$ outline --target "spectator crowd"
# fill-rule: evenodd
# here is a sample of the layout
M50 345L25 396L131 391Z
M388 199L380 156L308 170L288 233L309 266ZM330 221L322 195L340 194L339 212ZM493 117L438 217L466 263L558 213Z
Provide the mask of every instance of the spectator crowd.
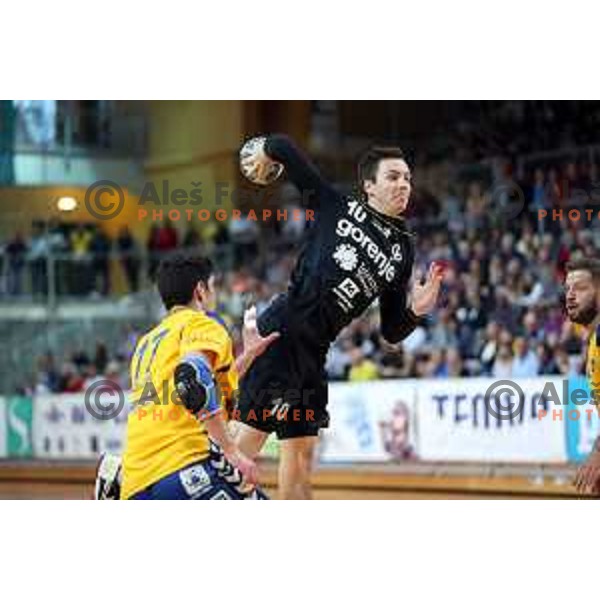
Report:
M471 182L465 186L463 194L451 190L436 202L435 211L412 219L411 226L417 232L416 272L424 273L433 260L446 260L449 266L439 309L424 321L399 347L390 347L379 336L379 310L375 304L364 317L352 323L337 339L330 352L327 368L330 380L364 380L399 377L450 377L488 375L498 378L521 377L549 374L570 374L582 371L583 334L565 318L562 288L566 263L572 258L596 256L598 228L588 223L566 219L542 222L530 208L539 201L549 208L567 204L569 199L562 197L554 179L576 175L584 188L592 182L582 181L596 167L567 165L560 172L538 168L531 175L531 182L519 182L527 201L518 215L506 217L500 204L494 206L491 193L479 182ZM285 291L296 258L301 231L265 231L267 251L263 261L255 251L241 253L229 269L221 270L218 285L220 292L219 311L228 323L238 346L241 338L239 326L245 306L255 302L260 313L275 294ZM75 391L100 374L112 376L118 363L123 383L127 380L126 353L120 351L113 360L83 360L81 356L61 358L63 365L50 370L48 357L43 358L43 385L54 391ZM187 246L197 248L197 240L192 239ZM242 244L248 244L248 237L241 236ZM413 201L419 202L418 190ZM130 334L128 344L134 345Z
M440 305L398 348L386 344L379 335L379 311L376 305L341 333L330 352L326 368L330 379L360 381L382 378L411 377L447 378L485 375L500 378L575 374L583 371L583 333L565 318L562 287L568 260L598 256L600 182L595 158L538 160L525 169L515 168L521 154L558 145L594 143L590 128L600 121L599 107L576 103L559 112L554 103L498 103L484 103L472 120L458 123L449 139L460 140L453 160L485 160L486 169L468 178L447 178L434 183L420 178L417 164L409 222L416 235L416 273L425 273L432 260L445 260L449 266ZM35 230L28 241L18 234L3 247L4 261L9 261L6 294L19 289L18 270L30 265L32 281L44 282L42 258L50 245L69 250L73 256L74 281L82 283L81 272L90 272L93 280L84 291L94 288L101 294L109 292L104 262L107 252L117 250L131 291L140 289L141 247L149 257L147 272L152 276L163 253L182 247L212 253L230 249L231 260L219 263L220 313L224 316L239 347L241 317L247 304L256 303L260 313L274 295L285 290L299 249L304 223L262 223L244 219L201 235L191 225L183 232L167 223L152 228L144 246L125 229L112 244L101 232L84 227L73 227L66 242L55 229ZM54 367L62 384L47 389L67 389L108 371L109 362L65 356L63 367ZM570 219L568 209L594 208L594 219ZM50 357L44 357L36 379L56 382L56 376L48 378ZM299 202L287 186L282 190L287 207ZM502 151L503 159L486 160ZM117 361L126 362L126 355L121 352ZM562 211L558 219L553 210ZM548 211L543 219L540 210Z

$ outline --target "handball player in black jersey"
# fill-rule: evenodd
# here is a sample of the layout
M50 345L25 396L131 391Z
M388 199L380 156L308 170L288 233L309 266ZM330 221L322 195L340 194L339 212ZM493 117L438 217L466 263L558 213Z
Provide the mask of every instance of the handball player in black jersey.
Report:
M287 291L274 299L258 318L258 329L263 336L278 331L281 336L251 366L240 384L238 404L235 416L238 421L237 442L243 453L252 458L258 454L269 434L275 433L280 440L279 497L285 499L311 498L310 476L319 430L329 426L325 364L330 346L342 329L365 312L374 301L379 301L382 338L390 344L398 344L414 330L420 318L435 307L443 277L444 265L433 263L424 281L416 281L410 289L414 259L414 239L402 216L407 207L411 191L411 172L400 148L392 147L373 147L363 155L358 166L358 179L363 198L344 197L325 181L315 167L287 136L277 134L258 139L250 155L242 156L242 171L256 180L282 165L289 179L309 202L307 208L314 210L314 220L308 224Z

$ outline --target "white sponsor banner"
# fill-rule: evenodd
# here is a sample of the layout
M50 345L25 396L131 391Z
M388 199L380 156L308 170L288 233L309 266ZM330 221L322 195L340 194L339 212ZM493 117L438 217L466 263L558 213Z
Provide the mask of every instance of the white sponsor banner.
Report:
M7 457L7 421L6 400L2 397L0 397L0 458L4 458Z
M336 383L329 386L329 411L331 419L330 428L322 432L319 452L321 462L341 462L366 461L378 462L394 460L402 461L416 458L414 443L415 439L415 398L416 388L413 381L403 380L390 380L355 383Z
M544 405L538 402L545 385L551 383L562 400L563 380L559 377L514 380L524 392L524 409L511 419L497 418L486 409L485 393L496 381L490 378L385 380L356 383L332 383L329 388L330 429L322 431L318 457L323 462L386 462L418 459L441 462L454 461L477 462L567 462L566 423L562 420L539 416ZM101 451L122 452L126 429L126 409L118 417L105 421L97 420L86 410L83 394L38 396L34 401L33 428L33 455L40 458L95 458ZM4 401L0 398L0 457L6 454L6 430ZM550 402L547 406L549 414L556 406ZM500 416L506 416L504 411L496 407Z
M38 396L34 399L33 416L33 449L35 458L52 459L93 459L101 452L107 451L117 453L122 452L125 436L127 411L123 410L119 415L108 420L97 420L86 408L83 394L65 394L57 395Z
M563 381L560 377L530 378L513 381L523 390L524 402L522 412L513 418L505 418L519 411L509 411L493 405L496 416L486 410L485 395L489 387L496 382L498 391L509 384L498 385L496 380L484 378L464 379L429 380L418 386L417 418L418 424L418 449L421 459L433 461L529 462L563 462L567 461L564 422L539 417L542 406L538 402L546 383L552 383L562 398ZM506 393L501 394L501 406L508 407L509 403L518 401L518 390L514 389L512 398Z

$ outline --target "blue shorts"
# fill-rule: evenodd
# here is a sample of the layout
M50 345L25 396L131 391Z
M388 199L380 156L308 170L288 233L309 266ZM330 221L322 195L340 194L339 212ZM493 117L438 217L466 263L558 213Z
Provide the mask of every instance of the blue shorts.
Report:
M242 482L241 474L224 457L222 453L213 446L209 458L189 465L167 476L131 497L134 500L265 500L269 498L261 489L257 487L250 491L246 490Z

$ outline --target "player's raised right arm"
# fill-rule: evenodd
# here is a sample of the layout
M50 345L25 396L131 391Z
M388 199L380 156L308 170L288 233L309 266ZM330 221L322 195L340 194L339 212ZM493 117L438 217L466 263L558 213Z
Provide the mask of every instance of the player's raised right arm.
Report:
M291 182L295 184L302 194L304 206L316 206L327 194L336 194L332 187L322 176L314 164L289 136L282 134L272 134L267 136L262 149L267 158L282 164Z
M282 134L274 134L267 136L265 143L265 152L271 158L283 164L289 177L299 189L314 190L319 193L330 186L324 179L316 167L308 157L303 153L289 136Z

